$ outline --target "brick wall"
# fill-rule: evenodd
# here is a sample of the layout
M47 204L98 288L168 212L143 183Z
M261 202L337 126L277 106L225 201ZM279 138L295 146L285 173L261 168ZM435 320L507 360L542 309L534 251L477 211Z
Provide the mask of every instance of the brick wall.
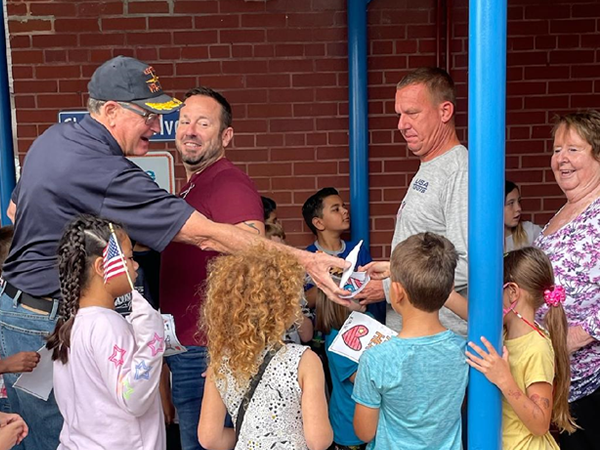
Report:
M93 1L7 0L19 154L22 158L34 139L56 120L58 110L81 108L85 104L88 79L100 63L119 54L134 56L155 65L165 89L181 96L188 88L203 84L222 91L233 105L235 137L228 156L248 172L262 192L276 199L291 244L304 246L313 239L300 218L300 205L315 189L331 185L340 188L344 197L348 194L347 30L345 0L211 0ZM524 206L538 223L544 223L563 201L549 168L550 118L557 112L587 107L600 108L600 1L508 0L507 175L522 186ZM419 161L409 156L396 127L393 100L395 85L407 70L436 63L435 0L373 0L368 7L368 35L371 233L372 252L375 257L388 256L395 213ZM456 80L459 96L457 122L461 139L466 140L468 19L467 0L453 0L451 11L451 73ZM185 176L179 163L176 172L179 185ZM164 144L154 144L153 149L174 149Z

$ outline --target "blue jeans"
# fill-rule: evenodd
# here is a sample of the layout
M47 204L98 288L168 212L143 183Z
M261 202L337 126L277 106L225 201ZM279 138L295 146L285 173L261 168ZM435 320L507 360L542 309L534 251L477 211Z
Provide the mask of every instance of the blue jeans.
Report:
M4 358L21 351L38 351L45 343L45 338L54 330L58 305L58 300L54 300L53 311L49 314L39 314L28 310L15 301L0 289L0 357ZM6 373L4 377L6 385L7 393L12 411L21 415L29 427L29 436L17 448L25 450L56 450L59 443L59 435L62 428L63 420L52 392L46 402L18 389L12 387L14 383L20 374Z
M178 415L182 450L203 450L198 439L198 424L204 388L205 378L200 375L207 370L207 363L208 351L206 347L194 346L186 346L187 352L167 357L166 361L172 374L172 399Z

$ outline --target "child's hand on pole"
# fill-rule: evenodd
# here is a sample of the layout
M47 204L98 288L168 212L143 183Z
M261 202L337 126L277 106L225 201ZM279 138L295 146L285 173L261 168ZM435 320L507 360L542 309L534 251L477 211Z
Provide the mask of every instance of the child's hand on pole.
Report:
M512 376L508 361L508 350L504 345L502 358L497 352L490 342L486 338L482 336L481 341L486 348L487 352L472 342L469 342L468 345L479 357L467 350L466 353L467 358L466 362L472 367L483 373L490 382L501 388Z

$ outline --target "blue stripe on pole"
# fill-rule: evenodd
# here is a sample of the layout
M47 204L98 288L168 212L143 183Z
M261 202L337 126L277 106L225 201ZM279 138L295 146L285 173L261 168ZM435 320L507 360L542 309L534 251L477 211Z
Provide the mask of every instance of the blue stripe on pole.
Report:
M368 156L368 112L367 89L367 2L363 0L348 0L347 4L348 12L348 42L349 84L349 143L350 187L350 203L352 208L351 237L353 241L363 240L365 245L369 248L369 201Z
M497 349L501 349L502 311L502 278L504 181L505 157L506 36L507 0L469 0L469 113L468 134L469 156L469 340L479 343L481 336L486 336ZM471 368L468 396L468 450L499 450L501 446L501 403L499 390L477 371Z

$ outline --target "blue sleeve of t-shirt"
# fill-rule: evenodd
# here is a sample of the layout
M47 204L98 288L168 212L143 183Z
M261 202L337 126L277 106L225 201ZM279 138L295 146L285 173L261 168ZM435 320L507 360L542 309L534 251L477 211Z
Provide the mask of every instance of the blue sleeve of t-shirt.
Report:
M372 374L377 374L380 369L375 359L372 358L372 353L366 352L360 357L358 371L355 380L352 398L355 402L371 408L380 408L381 402L381 394L377 388L376 383Z

